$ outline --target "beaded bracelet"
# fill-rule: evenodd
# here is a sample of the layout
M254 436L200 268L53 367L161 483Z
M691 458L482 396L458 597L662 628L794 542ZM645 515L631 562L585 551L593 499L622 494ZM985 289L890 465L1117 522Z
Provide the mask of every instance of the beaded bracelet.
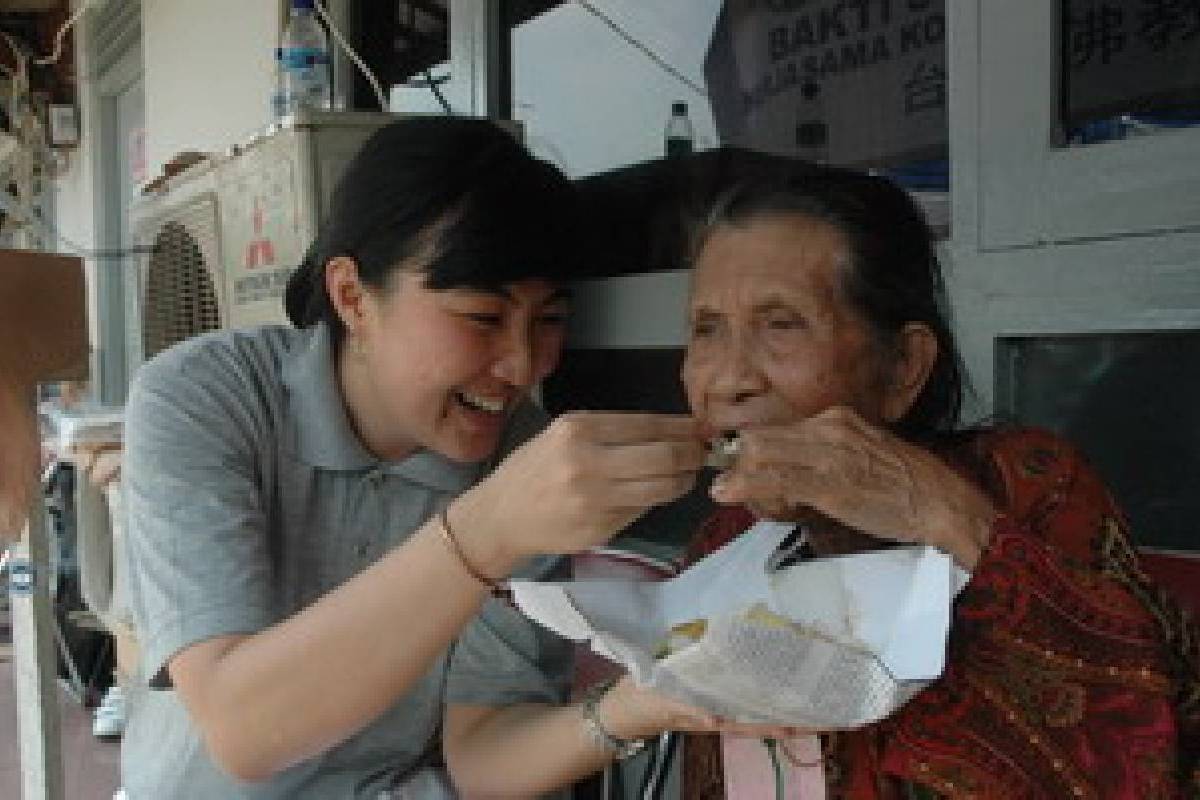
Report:
M507 597L509 593L505 583L492 580L479 571L469 560L463 550L448 521L448 508L443 508L437 515L440 537L447 548L464 569L469 576L488 589L491 595L497 597Z

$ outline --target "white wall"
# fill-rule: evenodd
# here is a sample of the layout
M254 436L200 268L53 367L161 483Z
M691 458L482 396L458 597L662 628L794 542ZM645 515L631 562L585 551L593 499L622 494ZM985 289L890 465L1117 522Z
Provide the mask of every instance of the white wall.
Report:
M147 127L147 153L150 175L157 174L161 165L182 150L222 150L252 134L270 122L269 98L273 80L273 52L279 37L281 13L279 0L143 0L143 30Z
M266 125L270 120L268 97L274 78L273 50L278 39L282 5L280 0L142 0L142 71L145 83L148 176L158 175L164 163L181 150L209 150L220 151ZM54 222L63 240L49 245L62 252L96 248L101 221L96 217L99 168L119 154L102 152L97 145L99 125L98 84L102 76L96 74L86 45L89 25L96 22L96 11L84 16L75 32L82 146L69 152L69 169L54 181ZM95 296L95 262L85 261L91 341L95 348L99 343L98 312Z

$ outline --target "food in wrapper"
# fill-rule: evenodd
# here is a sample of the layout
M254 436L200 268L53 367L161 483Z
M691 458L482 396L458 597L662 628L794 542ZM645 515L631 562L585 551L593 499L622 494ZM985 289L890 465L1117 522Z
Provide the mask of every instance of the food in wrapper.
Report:
M772 565L776 551L792 552L792 525L765 521L671 580L650 583L638 581L580 581L558 584L512 582L514 601L526 615L566 637L590 643L593 651L624 666L638 683L719 716L741 722L779 724L821 730L856 728L890 715L942 672L952 599L967 579L946 554L926 546L908 546L830 558L803 559L789 566Z
M657 651L656 658L664 658L679 651L703 638L707 630L707 620L700 619L678 624L669 629L667 636L660 645Z

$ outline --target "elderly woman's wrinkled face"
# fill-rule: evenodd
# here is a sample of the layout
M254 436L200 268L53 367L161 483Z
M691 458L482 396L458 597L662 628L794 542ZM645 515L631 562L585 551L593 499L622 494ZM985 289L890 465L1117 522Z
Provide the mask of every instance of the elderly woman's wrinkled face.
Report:
M884 415L886 388L877 345L863 316L848 304L842 286L849 255L843 235L830 224L797 214L777 214L734 225L720 225L712 231L698 257L694 271L689 314L690 335L682 373L689 404L710 435L766 424L783 424L806 418L834 405L851 406L868 420L880 421Z

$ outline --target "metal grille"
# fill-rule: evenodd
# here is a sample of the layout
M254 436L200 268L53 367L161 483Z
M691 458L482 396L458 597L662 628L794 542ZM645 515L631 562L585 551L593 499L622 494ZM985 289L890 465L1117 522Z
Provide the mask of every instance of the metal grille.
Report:
M147 359L183 340L221 327L217 296L208 265L198 243L183 225L169 221L160 230L154 242L147 276L143 328L143 354Z

